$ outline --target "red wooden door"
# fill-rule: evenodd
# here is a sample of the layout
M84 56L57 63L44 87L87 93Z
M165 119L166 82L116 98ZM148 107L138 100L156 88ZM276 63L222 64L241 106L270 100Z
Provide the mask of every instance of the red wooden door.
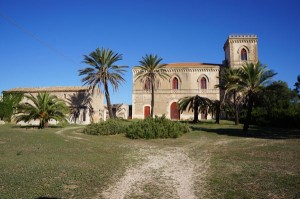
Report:
M144 109L144 118L146 118L150 117L150 106L145 106Z
M178 110L178 106L176 102L173 102L170 107L171 119L174 120L180 120L180 111Z
M207 112L208 111L204 110L202 111L201 112L201 119L203 120L207 120Z

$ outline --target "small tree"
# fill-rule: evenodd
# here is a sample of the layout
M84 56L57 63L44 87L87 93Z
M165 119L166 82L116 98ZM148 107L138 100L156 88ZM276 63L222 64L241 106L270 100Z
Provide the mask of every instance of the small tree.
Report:
M215 121L216 119L215 123L217 124L220 124L220 119L221 105L221 101L219 100L212 100L210 105L209 108L209 112L213 114L211 115L215 115Z
M210 99L203 97L201 97L198 95L190 97L188 97L181 98L178 102L180 111L182 112L187 110L188 111L192 110L193 113L194 111L194 116L193 123L197 123L199 121L198 116L201 111L205 111L211 106L212 102Z
M25 96L28 101L28 103L22 103L17 106L17 112L16 110L15 116L16 122L25 121L23 122L28 122L32 120L39 120L39 128L44 128L48 126L49 119L53 119L57 121L67 121L66 119L66 115L69 111L69 110L64 101L60 99L58 99L55 95L51 95L48 93L38 93L36 97L31 94L29 95L25 95Z
M24 94L22 93L4 93L3 96L2 100L0 102L0 118L9 122L10 122L13 114L14 113L17 106L23 98Z
M228 68L224 68L221 72L220 80L220 84L216 85L217 88L219 88L224 91L224 96L223 94L222 99L220 104L220 108L224 103L231 104L232 100L233 100L234 111L235 125L239 125L239 111L238 106L239 108L240 102L239 104L241 98L239 95L239 91L240 87L239 86L240 78L239 71L238 69Z

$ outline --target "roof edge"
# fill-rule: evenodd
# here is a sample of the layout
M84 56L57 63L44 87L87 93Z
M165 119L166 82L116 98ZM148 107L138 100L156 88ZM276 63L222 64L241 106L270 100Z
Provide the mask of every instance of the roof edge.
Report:
M26 93L30 92L34 93L43 92L65 92L70 91L68 92L77 91L85 91L89 90L89 87L87 86L55 86L53 87L23 87L15 88L3 91L3 93Z

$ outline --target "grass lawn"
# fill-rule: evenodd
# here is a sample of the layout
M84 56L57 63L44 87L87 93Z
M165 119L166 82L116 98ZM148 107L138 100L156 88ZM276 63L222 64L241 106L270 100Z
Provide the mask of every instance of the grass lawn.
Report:
M75 127L68 129L52 128L40 130L15 128L10 125L0 125L0 198L37 198L42 197L65 198L102 198L101 193L125 175L127 169L143 160L142 154L139 156L139 149L161 151L169 148L184 149L195 164L202 164L206 169L204 180L200 170L194 178L194 189L196 198L300 198L300 130L251 128L248 136L245 138L240 126L237 127L228 122L221 125L217 125L208 123L192 125L193 132L176 139L142 140L130 140L123 135L107 136L94 136L81 134L79 128ZM167 190L147 183L144 190L152 193L146 197L131 193L136 198L157 198L162 197L161 193ZM203 162L204 153L208 157L207 161ZM161 185L168 184L161 181Z

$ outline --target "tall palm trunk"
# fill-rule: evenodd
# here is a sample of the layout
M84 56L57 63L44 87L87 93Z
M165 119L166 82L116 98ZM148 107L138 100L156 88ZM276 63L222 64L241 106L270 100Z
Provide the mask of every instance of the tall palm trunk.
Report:
M107 103L108 113L109 111L109 117L110 119L114 119L114 117L111 104L109 92L108 87L108 85L106 81L104 84L105 95Z
M154 83L152 78L151 80L151 118L153 118L154 114Z
M193 107L194 111L194 118L193 123L197 123L199 121L198 117L199 113L198 109L199 105L199 103L195 102L194 103L194 109Z
M249 95L249 99L247 109L247 113L245 122L243 127L243 131L246 133L247 133L251 119L251 115L253 107L253 96L251 92Z
M235 125L238 125L239 123L239 116L238 109L237 98L236 100L237 96L237 93L235 89L233 93L234 97L234 104L235 118Z
M216 119L215 123L218 124L220 124L220 118L221 106L221 102L217 105L216 114Z

